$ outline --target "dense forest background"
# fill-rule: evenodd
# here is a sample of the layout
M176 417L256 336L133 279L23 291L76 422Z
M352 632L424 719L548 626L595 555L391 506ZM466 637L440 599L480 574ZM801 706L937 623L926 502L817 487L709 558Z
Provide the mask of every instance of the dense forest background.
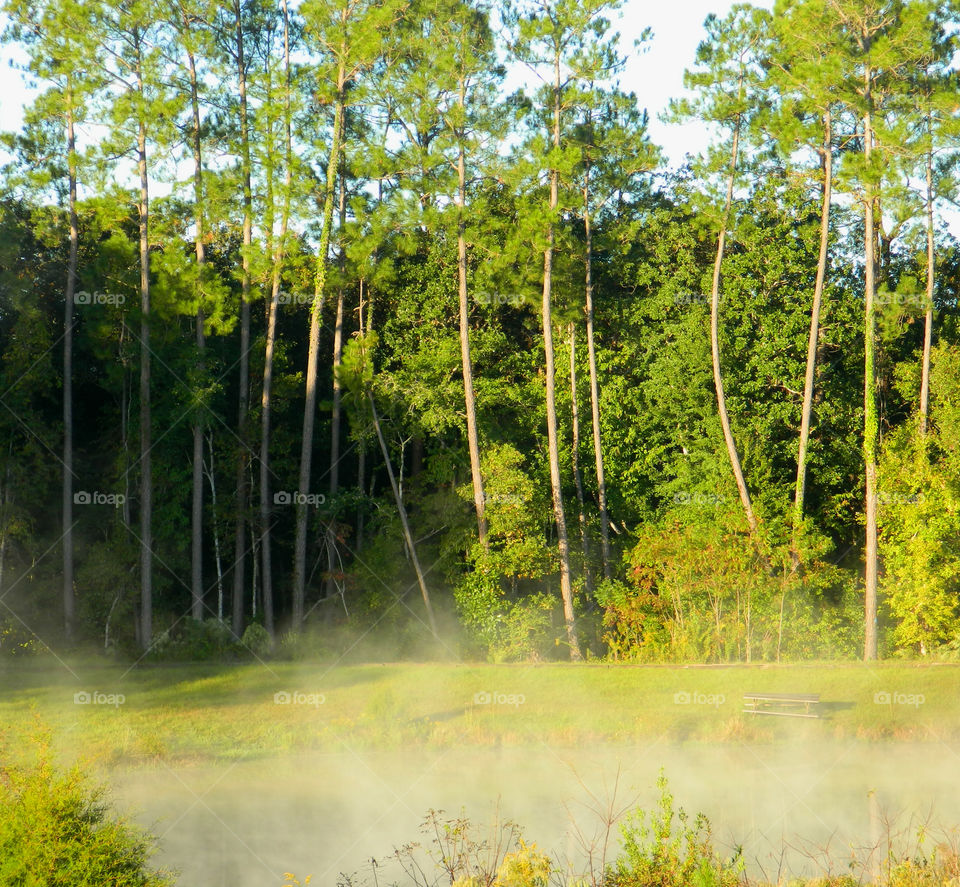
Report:
M494 8L460 0L244 0L218 4L195 0L6 0L6 37L26 52L25 79L41 88L21 131L3 136L10 157L0 181L0 656L82 645L148 657L346 650L366 639L385 655L727 661L894 655L956 658L960 649L960 333L957 328L958 244L945 222L956 199L960 97L955 60L960 4L925 0L778 0L773 13L739 4L724 18L713 17L670 116L709 128L711 149L672 171L648 136L643 100L618 82L625 52L609 22L619 3L599 0L511 0ZM504 71L522 64L539 86L508 95Z

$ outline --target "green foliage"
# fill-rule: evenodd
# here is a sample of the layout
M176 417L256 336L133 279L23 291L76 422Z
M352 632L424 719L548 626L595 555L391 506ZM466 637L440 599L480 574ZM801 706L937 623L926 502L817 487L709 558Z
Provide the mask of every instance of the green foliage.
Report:
M623 851L604 877L604 887L737 887L744 863L737 857L729 861L721 861L714 852L709 821L703 814L698 814L692 824L683 808L674 809L674 798L669 791L666 777L661 773L657 784L660 794L656 810L649 812L640 809L629 814L621 827Z
M183 661L202 661L223 658L228 655L235 655L240 652L229 625L214 618L200 621L185 617L172 627L157 634L154 638L149 651L149 657L158 660Z
M258 658L266 657L272 651L273 645L271 637L262 624L254 622L247 626L242 636L240 644L243 650Z
M152 871L147 867L152 844L147 836L128 822L113 818L102 788L92 785L79 765L61 773L54 767L47 741L40 736L35 760L23 765L0 763L0 883L18 887L159 887L172 887L173 879L168 873Z
M960 544L960 431L954 399L960 391L959 353L955 347L938 347L934 360L935 393L932 413L933 427L926 436L908 426L886 437L880 468L879 516L880 544L885 568L882 588L893 625L893 641L899 653L928 655L957 636Z

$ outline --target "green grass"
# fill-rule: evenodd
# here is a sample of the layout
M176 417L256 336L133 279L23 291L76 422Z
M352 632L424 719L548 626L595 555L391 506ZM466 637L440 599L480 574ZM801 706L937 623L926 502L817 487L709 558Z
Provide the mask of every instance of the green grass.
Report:
M38 721L52 729L56 747L63 758L91 757L105 764L129 766L158 760L210 761L280 755L292 751L354 749L552 744L558 746L629 743L657 736L676 742L766 742L835 739L928 741L960 739L960 665L925 666L906 663L704 667L653 667L592 664L492 665L452 664L327 665L273 663L235 665L196 664L131 669L88 663L67 663L72 668L7 665L0 670L0 726L8 749L15 751ZM742 693L752 691L819 693L824 706L820 720L742 715ZM74 692L124 694L120 705L74 703ZM276 692L323 695L322 704L275 704ZM921 704L875 704L876 692L924 698ZM676 704L676 692L715 697L715 703ZM486 705L474 702L477 693L502 694L500 700Z

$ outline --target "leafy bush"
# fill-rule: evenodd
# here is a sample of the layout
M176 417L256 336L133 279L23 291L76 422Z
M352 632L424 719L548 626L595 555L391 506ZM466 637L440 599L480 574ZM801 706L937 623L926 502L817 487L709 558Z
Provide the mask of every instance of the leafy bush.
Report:
M149 656L154 659L181 661L200 661L223 658L238 653L238 648L229 625L214 618L201 621L188 618L179 622L173 627L156 635L153 640Z
M553 625L553 615L558 607L557 598L545 593L528 596L517 601L499 620L499 628L496 639L491 642L489 656L492 661L497 663L523 661L540 661L548 657L557 647Z
M113 819L103 798L103 789L90 785L78 766L62 774L53 770L46 743L41 740L36 761L26 766L0 765L0 884L30 887L165 887L174 883L168 872L150 872L146 864L151 852L150 840L127 821Z
M698 814L692 826L688 825L688 816L682 808L675 812L667 780L662 773L658 781L660 796L657 810L649 815L643 810L631 812L621 827L624 851L606 874L605 887L736 887L743 869L742 860L736 859L725 863L717 857L712 845L710 823L703 814Z
M269 654L272 649L272 642L269 634L265 628L258 623L251 623L244 631L241 641L241 645L244 651L248 652L256 657L261 658Z

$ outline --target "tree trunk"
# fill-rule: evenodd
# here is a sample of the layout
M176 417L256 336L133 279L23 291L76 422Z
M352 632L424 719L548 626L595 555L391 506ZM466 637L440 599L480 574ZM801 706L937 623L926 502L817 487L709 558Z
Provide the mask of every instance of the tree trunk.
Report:
M933 186L933 165L932 132L928 132L930 142L927 153L926 172L926 207L927 237L926 302L920 400L920 433L925 438L928 428L929 400L929 384L931 357L934 304L935 266L934 235ZM928 129L932 128L928 117Z
M293 581L293 626L296 631L303 621L305 594L305 573L308 519L308 506L303 498L309 492L313 438L316 408L316 391L320 325L324 298L327 261L332 222L334 198L344 113L346 77L345 65L341 61L337 77L337 94L334 121L326 179L326 190L315 280L309 335L308 363L305 381L305 400L299 478L299 491L301 495L296 506L296 527Z
M822 161L824 179L822 193L822 201L819 256L812 304L804 389L794 508L794 530L798 528L803 519L806 481L807 453L814 393L815 374L819 341L819 327L822 299L828 260L829 226L832 192L832 121L829 107L824 115L824 141Z
M592 270L592 223L591 219L589 181L590 170L588 165L586 173L587 178L584 193L585 250L586 262L585 287L585 306L590 385L592 428L601 528L602 562L604 580L611 580L610 531L601 440L600 409L599 403L600 397L595 345Z
M555 235L553 215L557 210L559 199L559 171L551 167L550 174L550 207L551 218L547 233L547 246L544 252L544 263L542 309L542 325L545 354L547 430L553 507L557 529L560 564L561 591L570 657L575 661L582 659L575 621L567 530L563 504L559 462L557 419L555 400L555 363L553 339L551 294L553 255ZM553 95L554 99L553 144L556 149L560 147L560 57L558 53L554 60L554 74Z
M333 397L331 419L331 442L328 491L331 502L338 492L339 483L340 442L342 418L342 387L339 375L339 369L342 361L344 316L344 290L343 281L346 259L344 236L346 221L346 173L343 155L341 151L341 169L339 195L339 228L341 241L339 248L338 263L340 274L340 282L338 287L332 357L332 379ZM332 515L326 527L325 538L328 560L328 568L325 586L325 597L331 597L335 589L334 570L334 555L336 551L336 534Z
M570 346L570 376L572 419L572 472L574 477L578 508L578 518L581 541L585 586L585 590L588 595L593 591L592 571L590 565L590 549L586 521L582 476L579 465L580 432L576 380L576 360L575 355L576 333L575 325L572 320L569 324Z
M243 613L245 562L247 551L246 534L247 510L249 494L247 478L248 453L247 422L249 402L250 300L251 280L250 257L252 242L252 191L243 25L241 4L235 0L237 66L240 107L240 124L244 214L243 223L243 239L238 402L238 455L236 481L237 496L233 574L232 629L234 636L241 637L243 630Z
M367 289L367 300L368 304L365 322L364 317L364 281L361 277L359 287L358 330L368 335L372 329L372 302L369 287ZM366 465L366 441L362 437L358 443L357 488L361 495L361 501L365 493ZM364 510L362 504L358 504L356 519L356 552L362 551L364 538Z
M210 457L209 469L207 473L211 494L211 506L214 517L212 523L218 595L217 619L223 622L224 614L224 593L222 563L219 531L215 517L217 512L217 502L214 459L213 434L212 429L207 438Z
M439 639L437 628L431 602L424 575L417 554L412 534L409 525L406 512L393 471L388 449L382 432L372 393L368 390L368 395L373 422L384 459L401 522L404 537L410 558L415 570L422 595L428 619L429 626L433 635Z
M141 312L140 335L141 344L140 365L140 558L141 588L141 643L144 650L149 649L152 639L152 484L151 451L152 447L150 391L151 387L150 312L149 203L146 138L146 124L141 116L138 126L138 169L140 182L139 231ZM142 98L144 93L140 37L138 32L135 36L137 52L137 89Z
M872 187L868 187L864 203L865 229L864 241L865 253L865 357L864 388L864 451L866 498L865 505L865 636L864 659L868 661L878 659L877 586L878 555L877 550L877 478L876 445L879 429L879 422L875 386L875 240L874 195ZM872 135L871 100L872 69L868 63L864 71L866 113L864 117L864 160L868 169L871 162Z
M198 87L194 54L188 48L187 52L192 118L192 148L194 167L195 225L195 247L197 274L194 293L197 304L196 323L196 345L199 372L203 374L205 363L205 347L202 274L205 262L203 204L202 157ZM191 548L191 615L196 620L203 619L203 450L204 436L200 410L196 409L193 425ZM184 13L184 29L191 25Z
M711 299L711 344L713 371L719 414L728 455L746 518L752 535L757 531L757 523L753 510L750 495L743 476L739 455L731 429L722 380L719 344L719 297L721 270L725 244L726 231L730 219L738 157L741 120L738 114L734 129L725 205L719 233L717 251L714 266ZM741 75L740 86L740 96L742 99L743 80Z
M63 511L63 599L65 636L72 641L75 628L75 609L73 551L73 518L72 514L73 496L73 409L72 368L74 299L78 260L79 228L77 212L77 182L72 81L68 74L66 99L67 103L66 111L70 241L65 298L63 352L63 420L64 424L62 505ZM4 531L4 546L7 540Z
M271 295L268 307L261 409L260 476L260 554L262 562L262 584L265 618L269 612L269 625L264 625L273 638L274 632L271 535L270 462L270 430L273 365L281 283L281 276L290 211L292 180L292 135L290 93L291 85L290 74L289 25L287 2L282 0L285 79L284 96L285 179L280 233L273 259Z
M458 177L457 212L458 290L460 349L464 388L468 448L470 461L474 503L477 521L479 539L484 549L489 551L488 528L485 513L485 497L481 467L474 387L469 332L469 308L467 282L466 222L465 217L466 188L465 153L462 132L460 136L457 167ZM462 76L459 81L459 99L461 111L465 113L465 83Z

